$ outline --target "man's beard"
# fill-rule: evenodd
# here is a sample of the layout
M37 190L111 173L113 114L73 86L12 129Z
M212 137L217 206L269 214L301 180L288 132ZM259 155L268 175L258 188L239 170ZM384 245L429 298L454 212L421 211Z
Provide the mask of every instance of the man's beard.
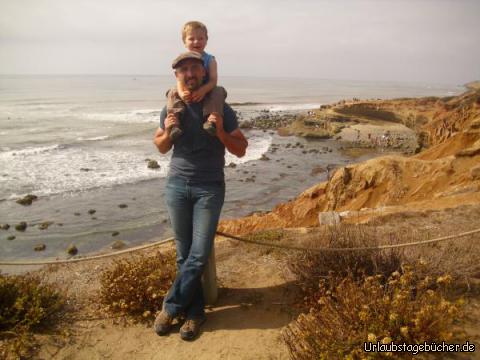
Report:
M192 78L185 79L185 86L188 90L192 91L196 90L200 87L201 83L202 82L195 77L190 77ZM192 81L189 80L194 80Z

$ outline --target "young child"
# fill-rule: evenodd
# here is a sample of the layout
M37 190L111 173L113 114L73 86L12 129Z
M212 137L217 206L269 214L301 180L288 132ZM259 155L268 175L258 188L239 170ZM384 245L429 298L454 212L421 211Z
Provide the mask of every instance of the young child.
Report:
M185 110L185 102L199 102L203 100L203 115L206 119L211 113L215 112L223 116L223 106L227 95L225 89L217 86L218 75L217 70L217 63L214 56L204 51L208 40L208 32L206 26L200 22L196 21L190 21L183 26L182 33L182 39L187 49L202 54L203 63L206 70L206 77L202 86L197 90L191 93L178 82L176 87L169 90L167 94L167 113L174 113L180 120L180 114ZM183 133L180 127L174 126L169 135L171 140L174 141ZM213 123L205 121L203 127L212 136L216 136L216 129Z

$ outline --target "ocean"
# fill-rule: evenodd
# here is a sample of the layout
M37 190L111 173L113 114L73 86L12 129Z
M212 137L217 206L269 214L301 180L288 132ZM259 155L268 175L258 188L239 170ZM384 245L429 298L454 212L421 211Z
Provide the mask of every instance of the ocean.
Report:
M128 246L152 241L171 234L163 201L163 181L168 171L169 155L160 155L151 141L158 125L160 112L165 103L165 91L175 83L172 76L5 76L0 76L0 224L10 223L10 230L0 230L0 259L64 258L67 245L75 244L82 255L109 250L111 242L120 239ZM313 166L340 165L359 160L349 158L339 152L334 140L315 141L279 136L272 131L245 130L249 145L246 156L240 159L227 155L225 164L236 164L226 170L227 194L223 218L242 216L254 211L268 210L280 202L289 200L310 186L324 179L325 174L309 176ZM227 100L237 112L240 121L248 120L266 111L286 114L305 111L342 99L356 97L360 99L455 95L463 91L464 87L453 85L365 82L312 79L226 77L221 81L228 93ZM272 146L300 142L306 148L329 148L323 155L278 150L267 163L260 159ZM40 198L30 206L19 205L14 201L27 194L35 194ZM25 220L29 226L25 232L16 232L13 225ZM161 167L157 170L147 169L147 159L156 159ZM47 244L44 252L34 252L33 247L40 243ZM38 226L43 222L51 222L47 230ZM15 240L6 240L13 235Z

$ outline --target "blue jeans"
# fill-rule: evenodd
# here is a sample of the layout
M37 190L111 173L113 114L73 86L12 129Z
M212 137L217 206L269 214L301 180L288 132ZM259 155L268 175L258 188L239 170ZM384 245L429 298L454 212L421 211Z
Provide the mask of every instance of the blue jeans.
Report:
M164 300L164 309L170 316L175 317L183 313L189 318L204 317L204 300L201 282L201 277L211 251L225 195L225 186L224 181L204 183L198 183L173 176L167 178L165 197L166 203L175 237L176 247L177 274L173 284Z

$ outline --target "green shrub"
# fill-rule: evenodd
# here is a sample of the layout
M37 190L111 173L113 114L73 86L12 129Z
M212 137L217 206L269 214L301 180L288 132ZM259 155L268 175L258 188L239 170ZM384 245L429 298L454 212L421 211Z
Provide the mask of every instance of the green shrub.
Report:
M123 314L136 319L143 319L147 320L153 318L156 312L161 310L163 299L174 280L176 271L176 263L174 252L163 253L157 252L155 256L137 255L130 259L120 260L116 261L112 267L101 274L101 298L102 302L110 312Z
M19 328L23 328L27 330L34 330L51 323L52 319L59 314L64 305L64 299L60 292L51 285L47 284L43 284L40 278L32 275L11 276L7 276L0 274L0 331L15 331Z
M405 267L403 274L396 272L386 279L382 275L370 276L358 280L351 274L344 278L321 281L316 297L316 305L306 314L302 314L284 330L283 335L289 349L292 359L298 360L317 359L367 359L389 357L411 357L411 354L365 353L363 343L369 341L375 343L405 342L410 344L428 342L452 341L452 325L461 317L463 301L459 300L455 302L447 300L446 291L451 280L447 274L434 280L427 277L420 280L411 268Z
M9 276L0 274L0 358L26 358L32 356L36 344L31 332L50 327L57 322L65 306L65 297L54 285L46 284L37 276L31 275Z

